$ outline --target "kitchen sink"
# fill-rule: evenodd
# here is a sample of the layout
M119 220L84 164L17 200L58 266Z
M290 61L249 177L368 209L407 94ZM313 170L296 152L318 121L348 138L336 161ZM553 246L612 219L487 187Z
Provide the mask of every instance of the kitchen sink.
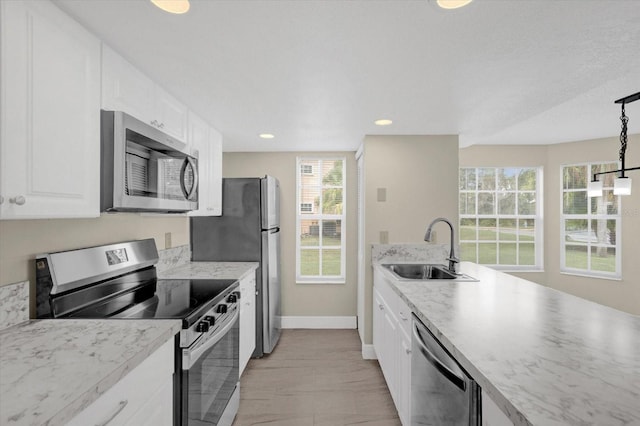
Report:
M383 264L382 266L390 270L399 280L445 280L468 281L477 281L476 279L464 274L455 274L449 271L444 265L434 264Z

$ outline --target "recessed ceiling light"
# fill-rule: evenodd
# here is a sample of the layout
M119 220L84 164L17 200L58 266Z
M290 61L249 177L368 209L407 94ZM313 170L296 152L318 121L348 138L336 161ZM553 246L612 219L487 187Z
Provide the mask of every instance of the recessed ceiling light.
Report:
M469 4L473 0L437 0L437 5L444 9L455 9L463 7Z
M276 137L272 134L268 133L261 133L260 135L259 133L259 137L263 139L272 139Z
M154 5L163 10L170 13L177 14L184 14L190 9L190 5L189 0L150 0Z
M392 120L388 119L377 119L379 120L375 120L374 123L379 126L385 126L390 125L394 122Z

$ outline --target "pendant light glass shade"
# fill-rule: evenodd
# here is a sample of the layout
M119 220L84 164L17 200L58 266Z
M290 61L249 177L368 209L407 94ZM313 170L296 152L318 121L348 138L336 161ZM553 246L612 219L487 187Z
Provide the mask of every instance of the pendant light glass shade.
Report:
M627 177L619 177L614 180L614 195L631 195L631 189L632 179Z
M460 8L467 5L467 4L471 3L472 0L437 0L437 5L444 9L455 9Z
M588 197L601 197L603 194L603 182L601 181L592 181L588 183L587 193L588 192Z

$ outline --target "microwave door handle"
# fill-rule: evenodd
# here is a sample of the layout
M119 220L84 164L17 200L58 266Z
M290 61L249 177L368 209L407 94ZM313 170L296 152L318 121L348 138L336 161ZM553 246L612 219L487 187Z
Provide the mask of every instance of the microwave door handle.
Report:
M184 161L181 169L180 178L180 183L183 194L187 200L191 200L196 193L199 183L198 172L196 164L191 157L186 157ZM187 190L185 182L186 182L186 168L190 165L193 172L193 185L190 192Z

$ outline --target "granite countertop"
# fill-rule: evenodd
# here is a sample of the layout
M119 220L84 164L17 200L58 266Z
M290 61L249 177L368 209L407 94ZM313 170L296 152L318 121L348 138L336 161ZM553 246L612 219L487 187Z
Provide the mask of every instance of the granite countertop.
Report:
M179 320L39 320L29 321L0 331L0 425L60 425L65 423L85 408L178 332L182 326Z
M159 278L166 279L196 279L200 278L207 279L236 279L240 280L257 269L260 263L256 262L189 262L158 273Z
M383 274L416 314L510 419L516 425L552 426L557 425L640 425L640 317L629 314L469 262L461 263L461 272L477 278L480 282L414 281L399 281L385 268L374 262L374 267Z

